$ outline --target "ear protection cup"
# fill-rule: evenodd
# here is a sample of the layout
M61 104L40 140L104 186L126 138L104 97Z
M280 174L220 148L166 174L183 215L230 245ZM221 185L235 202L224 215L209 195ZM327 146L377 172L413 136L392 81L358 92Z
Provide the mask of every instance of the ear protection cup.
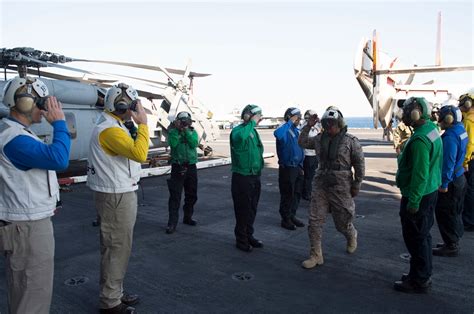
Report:
M472 106L472 101L471 99L467 99L466 102L465 100L462 106L465 108L469 110Z
M252 116L248 113L244 113L243 116L243 120L246 122L250 120Z
M469 110L473 107L472 106L474 94L470 93L466 93L468 94L464 94L459 97L459 107L462 107L467 110Z
M451 125L454 121L454 119L453 115L449 114L448 114L444 117L443 122L446 123L447 125Z
M35 99L31 97L19 97L16 101L15 106L16 110L20 112L21 113L30 113L33 109L35 105Z
M439 113L440 113L439 119L438 120L443 128L445 129L450 127L451 125L462 122L462 115L461 111L458 106L450 105L446 105L441 108Z
M420 110L415 108L415 109L412 110L410 114L410 119L414 122L418 121L419 120L420 120L422 114Z

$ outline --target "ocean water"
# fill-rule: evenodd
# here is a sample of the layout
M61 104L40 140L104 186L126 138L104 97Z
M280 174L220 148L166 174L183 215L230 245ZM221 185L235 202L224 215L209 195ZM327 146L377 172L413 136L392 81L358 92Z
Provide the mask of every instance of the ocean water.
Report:
M367 129L372 129L374 128L373 123L373 118L371 117L348 117L346 118L345 119L346 123L348 126L348 128Z

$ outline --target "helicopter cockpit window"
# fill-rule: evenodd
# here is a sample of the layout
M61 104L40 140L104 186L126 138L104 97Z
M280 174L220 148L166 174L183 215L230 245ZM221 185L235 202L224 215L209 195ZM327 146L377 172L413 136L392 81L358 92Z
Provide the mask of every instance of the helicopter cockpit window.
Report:
M97 93L98 95L96 105L95 103L95 107L102 108L104 108L104 100L106 92L105 90L99 89L98 88Z

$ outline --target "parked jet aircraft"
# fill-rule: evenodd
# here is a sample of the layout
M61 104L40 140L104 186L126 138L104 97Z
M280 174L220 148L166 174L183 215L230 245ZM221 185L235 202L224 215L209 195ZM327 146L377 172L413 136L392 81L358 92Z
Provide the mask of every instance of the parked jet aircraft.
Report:
M421 73L463 71L474 70L474 65L441 66L440 40L441 16L439 13L438 20L438 39L437 46L436 61L434 66L424 66L402 67L399 63L397 57L393 58L382 52L378 44L378 38L375 29L371 40L363 38L360 43L356 52L354 63L354 70L356 78L373 109L374 127L377 128L379 122L386 131L390 131L390 123L397 109L397 104L402 104L408 97L424 97L432 103L443 103L451 100L459 96L463 91L459 87L435 85L433 80L427 82L423 84L412 84L415 73ZM400 77L408 74L408 77Z
M31 48L15 48L11 49L0 49L0 64L4 69L4 81L0 81L0 90L2 90L8 78L18 75L23 77L27 75L40 77L48 87L51 95L57 97L62 103L72 140L70 161L83 161L87 158L89 147L89 142L94 123L103 109L103 99L107 88L120 82L125 82L137 89L142 103L148 116L148 124L150 132L150 151L154 152L158 148L167 146L167 129L179 111L187 111L191 113L195 121L193 125L198 133L202 147L210 151L208 143L216 140L219 135L218 127L208 118L211 114L193 95L192 83L194 77L204 77L211 74L191 72L189 62L185 70L179 70L147 65L110 61L74 59L65 57L61 55L35 50ZM151 74L164 73L167 78L167 82L119 74L101 73L80 68L62 65L66 62L100 64L108 64L120 69L127 68L137 68L141 71L152 71ZM51 140L52 134L52 127L45 121L33 127L34 131L47 142ZM6 107L0 101L0 119L8 114ZM81 74L74 76L66 75L62 72L72 72ZM54 70L47 71L42 68L49 68Z

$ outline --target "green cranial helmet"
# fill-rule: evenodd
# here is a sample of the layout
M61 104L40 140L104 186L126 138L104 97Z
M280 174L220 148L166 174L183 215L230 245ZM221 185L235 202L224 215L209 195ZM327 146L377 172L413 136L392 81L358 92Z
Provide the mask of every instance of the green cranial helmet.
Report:
M429 120L431 115L431 110L430 106L427 101L424 97L411 97L406 99L403 105L403 116L408 117L413 122L421 119L425 120ZM417 109L418 105L421 110Z

